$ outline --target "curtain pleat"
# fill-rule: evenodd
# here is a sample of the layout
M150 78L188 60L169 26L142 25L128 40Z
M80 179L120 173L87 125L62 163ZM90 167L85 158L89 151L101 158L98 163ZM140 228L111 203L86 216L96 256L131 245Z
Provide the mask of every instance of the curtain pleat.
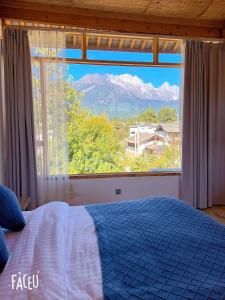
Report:
M3 40L4 44L4 61L5 83L5 112L6 116L5 135L5 150L6 154L5 169L5 184L16 193L21 202L29 202L29 208L35 208L37 205L37 177L36 168L35 147L34 130L33 107L32 87L31 60L27 30L15 29L6 28L4 32Z
M66 89L67 85L66 76L66 64L65 60L66 54L66 37L65 32L55 31L51 30L47 31L37 30L32 30L28 32L33 57L36 57L32 64L33 92L35 128L37 173L38 183L38 203L39 205L52 201L68 201L69 191L68 160L67 115L67 100Z
M184 93L183 116L183 134L182 157L182 198L195 207L202 208L210 207L214 204L225 204L225 131L225 71L225 48L223 43L215 43L195 41L187 41L185 49Z

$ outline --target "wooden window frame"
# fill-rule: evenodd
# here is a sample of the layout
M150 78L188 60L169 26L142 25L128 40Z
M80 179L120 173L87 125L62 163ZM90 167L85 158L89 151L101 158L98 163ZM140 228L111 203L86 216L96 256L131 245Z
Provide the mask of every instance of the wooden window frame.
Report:
M107 173L102 173L82 174L70 174L69 177L70 180L83 179L96 179L122 178L126 177L124 178L145 177L156 177L161 176L165 177L172 176L181 176L181 170L177 171L156 171L136 172L127 172Z
M160 62L159 57L160 53L178 54L182 52L177 49L181 48L181 44L182 40L178 38L161 38L154 36L124 34L114 33L107 33L92 31L88 31L79 29L75 31L65 33L69 35L72 35L73 39L72 46L66 49L77 49L81 50L81 58L64 58L42 57L42 60L47 61L53 61L55 60L65 62L71 64L88 64L99 65L128 66L149 67L153 67L180 68L184 65L182 63L168 62ZM153 61L130 61L108 60L107 59L101 60L91 59L87 57L87 50L105 51L124 52L129 52L146 53L153 54ZM112 44L112 38L120 38L118 48L109 48L108 44ZM91 36L96 36L97 40L97 44L95 48L90 48L89 41ZM108 38L108 43L107 47L100 48L101 39L106 37ZM143 48L146 47L146 39L150 39L152 42L152 48L148 50ZM125 38L130 39L130 47L126 48L122 47ZM134 48L134 45L137 39L141 39L141 43L140 48ZM166 45L170 42L174 42L173 46L171 50L166 49ZM77 35L79 35L81 40L80 47L78 47L76 41ZM41 57L35 56L31 59L35 60L39 60ZM164 43L161 48L161 50L159 45L160 41Z

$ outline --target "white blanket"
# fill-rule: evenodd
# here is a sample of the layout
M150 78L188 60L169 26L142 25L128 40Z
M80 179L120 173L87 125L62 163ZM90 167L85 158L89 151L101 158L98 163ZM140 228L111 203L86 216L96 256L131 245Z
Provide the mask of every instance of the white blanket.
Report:
M29 213L25 213L26 225L22 231L17 233L7 233L6 237L10 251L10 257L4 270L0 275L0 299L27 300L25 299L63 300L71 299L72 300L98 300L103 299L102 286L101 270L98 246L93 222L90 216L84 207L70 207L66 204L61 202L52 202L37 209Z

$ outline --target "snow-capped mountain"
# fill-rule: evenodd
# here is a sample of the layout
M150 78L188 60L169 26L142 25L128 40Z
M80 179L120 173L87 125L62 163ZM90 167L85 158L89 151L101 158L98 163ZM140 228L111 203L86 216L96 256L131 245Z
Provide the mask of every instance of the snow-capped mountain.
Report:
M156 88L150 83L144 83L139 77L128 74L117 75L109 74L100 74L97 73L93 74L89 74L74 82L74 87L84 94L83 106L89 108L95 113L99 113L106 112L111 117L122 117L127 118L136 115L150 107L154 108L157 112L164 106L179 109L179 87L175 85L171 85L167 82L164 82L161 86Z

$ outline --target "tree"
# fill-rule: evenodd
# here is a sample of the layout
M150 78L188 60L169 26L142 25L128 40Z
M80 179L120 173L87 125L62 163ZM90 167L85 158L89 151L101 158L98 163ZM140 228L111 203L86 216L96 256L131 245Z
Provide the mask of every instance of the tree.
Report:
M155 159L156 161L156 156L155 154L151 154L143 153L143 154L134 158L132 162L130 162L130 170L133 172L137 172L150 171L150 170L154 165Z
M152 169L173 168L180 168L181 166L181 159L180 146L178 145L172 145L170 146L164 146L162 152L158 154L147 153L143 153L142 155L135 157L131 160L129 162L130 170L133 171L139 172L148 171Z
M122 145L116 130L105 114L95 116L80 106L81 100L75 100L68 111L68 136L70 159L70 166L69 164L70 173L76 173L81 174L90 173L113 172L122 171L122 166L119 159L122 157Z
M151 108L149 108L138 116L137 119L137 121L152 123L156 123L157 121L157 115L154 109L150 107Z
M168 107L164 107L159 111L158 116L158 121L164 123L173 122L177 120L176 110L175 109L171 109Z

